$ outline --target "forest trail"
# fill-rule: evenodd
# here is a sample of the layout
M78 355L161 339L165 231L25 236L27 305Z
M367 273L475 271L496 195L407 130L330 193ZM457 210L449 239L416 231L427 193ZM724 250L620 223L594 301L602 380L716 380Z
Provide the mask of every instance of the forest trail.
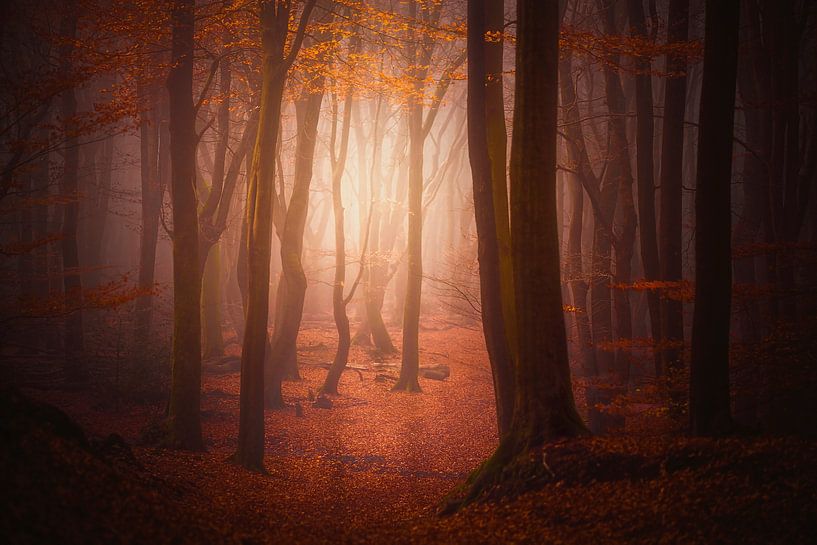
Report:
M332 408L314 407L312 401L327 374L324 365L333 360L336 331L327 324L310 326L299 336L299 358L302 380L284 382L286 410L266 412L266 468L270 475L256 475L224 462L235 449L238 432L239 372L212 372L213 365L205 365L202 390L202 423L207 453L197 454L134 446L134 454L149 473L183 490L191 508L209 519L228 534L252 541L260 535L301 542L341 539L371 533L374 526L389 529L433 514L443 498L492 452L497 440L491 375L480 330L444 327L420 332L424 345L433 349L421 351L421 365L449 365L451 376L445 380L421 379L422 394L390 393L398 373L399 355L380 357L366 348L353 346L348 369L342 376L339 396L331 396ZM117 412L94 405L93 396L49 390L35 396L62 407L92 435L121 434L130 445L138 445L146 422L160 415L160 406L127 406ZM296 403L302 407L302 416L296 415Z

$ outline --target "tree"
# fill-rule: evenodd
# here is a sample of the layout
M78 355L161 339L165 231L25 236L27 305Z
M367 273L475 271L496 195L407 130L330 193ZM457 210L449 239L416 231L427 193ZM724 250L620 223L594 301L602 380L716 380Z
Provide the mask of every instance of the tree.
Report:
M647 281L656 281L660 279L660 267L656 227L655 209L654 155L653 151L654 139L653 91L652 83L651 64L648 56L637 57L636 92L637 126L636 141L636 166L640 251L644 272L644 276ZM647 297L652 338L655 370L657 376L663 375L663 366L658 344L661 339L660 299L657 290L648 290ZM628 10L632 36L644 40L648 39L642 0L628 0Z
M659 240L661 279L665 282L680 282L682 278L682 191L684 122L686 107L686 61L682 53L673 53L670 48L666 60L666 71L669 75L665 85L664 104L664 118L661 148L660 191L660 223ZM664 344L663 357L663 368L674 377L682 367L683 325L683 307L681 301L666 296L662 299L661 318L662 340ZM667 21L667 45L679 44L687 40L689 0L670 0ZM671 411L677 414L679 401L675 397L671 401Z
M620 76L613 66L619 64L619 57L615 54L608 54L603 68L607 105L610 116L608 123L608 160L605 178L615 185L617 193L614 221L615 229L615 271L613 279L618 286L625 286L631 282L631 272L636 230L636 220L632 189L633 181L630 160L629 145L624 117L626 113L625 97ZM613 293L616 329L616 339L625 342L632 338L632 316L628 289L615 289ZM609 392L615 394L626 393L629 377L630 357L627 350L619 346L616 350L613 368L603 370L611 375L616 387ZM617 33L613 6L605 4L603 0L598 0L605 32L612 36ZM623 417L608 416L605 421L608 427L622 428L624 424Z
M160 158L164 150L160 149L160 143L166 140L167 125L162 118L162 108L152 105L158 99L161 105L166 105L165 97L160 97L160 90L152 85L139 85L138 93L142 110L140 114L140 151L141 197L142 201L141 212L140 250L138 285L145 293L137 299L135 308L136 320L135 342L137 346L143 347L148 343L152 319L152 293L155 275L156 250L165 178L160 169Z
M351 82L347 87L343 110L339 147L336 152L338 112L336 95L333 100L332 126L330 136L330 160L332 168L332 194L335 231L335 272L332 295L333 315L338 333L338 345L334 359L321 389L321 393L337 394L340 377L347 364L351 341L350 325L346 310L355 293L365 267L364 258L366 253L370 230L371 209L369 213L369 221L361 250L361 261L357 276L350 289L348 295L344 294L346 278L346 252L344 211L341 184L348 154L352 108L354 95ZM353 55L360 50L360 39L354 36L350 51Z
M316 0L307 0L289 52L284 54L292 5L290 0L260 0L260 21L262 32L263 60L259 126L253 153L247 192L246 228L247 274L247 298L246 323L241 362L239 434L237 450L232 460L248 469L263 471L264 437L264 367L267 333L269 298L269 268L271 249L272 206L275 157L271 150L275 150L281 121L281 103L288 69L294 61L303 39L307 22Z
M79 201L79 140L76 126L77 104L75 87L71 85L64 90L61 97L61 113L63 128L65 133L63 173L61 191L66 201L63 212L62 239L61 248L65 299L68 315L65 322L65 369L67 377L72 380L81 379L86 373L84 362L84 336L82 302L82 283L77 235L78 231ZM64 41L59 48L60 66L66 78L72 79L72 57L77 31L77 22L78 14L76 2L72 1L66 4L60 28L60 34Z
M419 20L426 30L419 44L411 43L408 72L412 87L407 102L409 143L407 267L405 302L403 317L403 342L400 375L392 391L419 392L419 325L423 276L422 253L424 144L436 118L441 103L453 78L453 71L465 61L465 52L449 65L437 83L431 106L424 117L424 91L435 43L433 34L428 31L440 22L442 2L426 6L412 0L409 4L409 17L413 20Z
M513 133L510 164L511 232L517 329L517 357L515 379L514 410L510 428L494 454L470 477L464 499L449 505L447 511L478 498L482 493L506 480L537 478L546 470L537 457L531 457L531 451L556 438L582 435L587 432L575 407L572 390L561 296L558 235L556 217L556 140L558 73L559 1L517 0L517 19L516 80ZM482 5L470 0L469 16L473 15L479 26Z
M172 446L192 450L203 450L200 417L201 352L200 307L201 279L199 272L197 204L195 189L195 151L197 140L195 129L195 112L192 98L195 10L195 0L175 0L172 10L172 65L167 82L169 98L169 122L171 165L171 198L173 213L173 279L174 283L172 384L169 408L169 442Z
M714 435L726 432L731 424L729 381L729 346L731 291L731 177L740 0L708 0L706 4L704 68L701 98L695 207L696 221L695 294L690 375L690 431L695 435Z
M513 361L505 323L507 314L503 309L499 234L507 224L500 228L499 223L507 220L507 208L504 217L496 211L505 204L495 204L495 190L497 185L505 186L505 172L504 153L495 153L493 162L490 153L488 119L488 87L494 83L488 77L486 69L489 46L486 42L486 13L489 3L495 12L497 4L501 14L503 1L471 0L468 6L468 145L473 183L474 206L478 239L478 253L482 323L484 336L493 375L499 435L503 436L510 429L513 406ZM504 160L500 168L495 162L499 160ZM501 145L503 151L505 146L503 138ZM494 131L494 139L500 140ZM504 132L504 111L502 126Z
M316 74L306 74L312 80L304 82L302 94L296 102L297 137L292 193L286 210L281 237L281 257L283 289L278 292L282 298L279 316L271 349L265 394L266 406L272 408L282 408L284 404L281 392L281 381L285 375L298 380L296 342L301 323L307 286L307 281L302 262L304 234L308 211L318 124L325 88L324 66L318 66ZM322 28L316 34L315 41L318 47L330 37ZM332 13L322 5L324 15L320 22L325 24L327 15ZM319 65L325 63L325 53L319 55Z

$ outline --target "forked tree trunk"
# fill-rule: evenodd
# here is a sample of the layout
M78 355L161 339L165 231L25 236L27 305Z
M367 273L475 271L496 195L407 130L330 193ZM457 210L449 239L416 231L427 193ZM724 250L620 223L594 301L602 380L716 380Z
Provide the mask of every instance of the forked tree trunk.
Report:
M285 285L281 324L277 324L270 361L270 368L267 374L266 407L279 408L284 404L281 395L281 380L285 377L297 379L296 344L302 318L307 282L302 263L303 238L308 209L314 154L317 137L317 127L323 95L323 86L321 82L316 84L320 90L316 92L309 92L302 103L295 104L298 111L298 141L296 147L296 161L292 194L287 209L281 245L281 260Z
M346 303L344 299L344 288L346 277L346 255L344 213L341 183L348 145L349 128L351 115L352 94L349 90L344 106L344 112L341 141L340 158L333 161L332 185L333 208L335 231L335 272L332 296L333 314L338 334L338 345L334 359L321 390L325 393L337 394L340 377L347 364L351 341L351 337L349 321L346 311ZM334 154L334 129L331 154ZM336 124L337 112L332 123Z
M515 400L512 424L493 456L472 475L464 500L448 506L454 509L477 498L485 490L505 480L518 479L534 479L543 475L546 471L534 449L555 438L576 436L587 433L574 405L568 359L560 283L558 228L556 220L556 146L559 13L558 0L518 0L517 5L518 31L517 35L514 128L510 167L511 187L511 231L518 341ZM482 5L470 0L469 5L469 23L479 27Z
M241 251L246 253L246 260L239 259L239 267L246 267L246 272L239 270L239 284L247 287L242 289L246 316L241 365L239 433L237 450L232 459L236 463L253 470L263 471L264 443L264 397L265 353L268 347L267 336L271 242L273 186L274 180L275 156L270 150L275 150L281 121L281 105L288 66L283 54L290 14L288 4L282 5L276 1L268 0L260 2L260 20L262 35L263 58L259 124L248 181L245 227Z
M729 350L731 291L731 182L734 114L740 0L708 0L706 4L704 70L701 98L695 208L696 218L696 244L695 307L693 321L690 378L690 432L695 435L717 435L727 432L731 426L729 379Z
M419 392L419 327L423 273L422 254L422 243L424 167L424 143L437 111L430 108L427 120L424 120L423 94L434 45L433 39L426 34L419 45L414 46L412 57L413 63L410 69L414 92L409 97L407 107L409 142L407 262L406 289L403 312L403 338L401 370L393 391ZM414 18L419 17L425 25L434 25L439 21L441 4L426 6L412 0L409 5L409 17ZM438 85L438 93L442 87Z

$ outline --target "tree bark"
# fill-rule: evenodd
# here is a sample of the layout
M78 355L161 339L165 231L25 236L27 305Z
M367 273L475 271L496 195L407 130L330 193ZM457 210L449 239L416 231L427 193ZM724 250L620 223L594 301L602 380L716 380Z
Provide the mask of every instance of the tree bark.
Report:
M731 181L734 114L740 1L736 0L708 0L706 4L704 68L700 115L695 208L696 220L696 242L695 307L693 319L690 377L690 432L695 435L715 435L727 432L731 424L729 381L729 345L731 290Z
M142 292L135 305L135 344L141 351L147 346L150 334L152 313L152 303L159 222L162 200L162 187L159 168L160 114L152 104L158 99L158 90L140 86L141 104L144 109L140 114L140 163L141 185L141 222L138 285Z
M665 85L660 186L660 226L659 238L661 277L664 282L682 282L682 202L684 121L686 108L686 61L684 57L669 53L666 60L666 71L670 74ZM662 296L661 323L663 354L663 365L671 380L677 378L683 366L683 306L681 301ZM667 44L678 44L687 41L689 0L670 0L667 24ZM670 400L670 413L677 417L683 402L676 393Z
M487 90L496 74L487 74L486 12L491 4L502 6L502 1L471 0L468 5L468 147L473 183L474 206L477 232L482 324L484 337L493 375L499 435L503 436L509 431L513 412L514 387L513 380L514 366L505 325L507 313L503 310L499 234L503 227L498 223L509 218L498 218L497 207L505 206L502 202L496 203L496 184L505 185L505 164L496 165L496 160L504 160L504 154L498 153L491 157L489 141L489 116ZM500 181L493 178L501 173ZM494 134L497 146L499 138ZM502 127L504 132L504 110Z
M641 260L643 265L645 281L654 282L660 279L660 267L656 226L655 205L654 157L653 152L654 136L653 93L650 58L646 56L636 58L637 73L635 82L636 90L637 128L636 141L636 170L638 194L638 216ZM646 294L649 311L655 373L659 377L665 375L659 345L661 338L660 298L657 290L649 289ZM648 39L642 0L628 0L631 34L644 40Z
M625 119L626 111L625 99L620 76L611 66L619 62L618 55L610 55L607 60L604 71L607 107L610 115L608 122L608 165L606 176L617 190L615 221L615 272L612 280L620 287L613 290L616 331L616 340L626 342L632 339L632 318L629 289L622 287L630 284L635 240L636 224L632 187L633 183ZM614 396L626 393L631 361L630 351L619 343L615 350L615 359L610 393ZM603 27L609 35L617 34L613 8L605 5L600 1L599 6L603 11ZM607 427L623 429L624 417L607 415Z
M287 67L282 63L290 9L272 0L262 1L260 5L263 57L259 123L248 181L244 240L242 240L242 251L246 252L246 276L239 269L239 279L246 277L246 286L244 298L246 319L241 362L239 430L238 447L232 460L248 469L263 471L264 443L264 398L265 352L267 348L267 332L269 297L269 267L271 248L272 208L275 157L271 150L275 150L279 130L282 99Z
M195 0L175 0L172 11L172 65L167 83L170 102L169 121L171 165L171 197L173 212L173 256L174 312L172 378L169 412L169 443L175 447L193 450L203 450L200 417L201 356L200 302L201 278L199 272L197 203L195 191L195 150L196 146L195 113L192 97L195 11Z
M61 94L61 112L63 128L65 132L64 159L61 193L66 203L63 208L62 239L61 243L63 276L63 285L66 309L64 346L65 356L65 365L64 370L69 380L82 380L86 374L84 357L83 295L77 236L78 230L79 197L78 184L79 152L79 140L74 123L77 112L77 103L75 89L72 85ZM76 1L67 2L61 25L61 35L66 39L59 49L60 65L66 77L71 78L72 69L73 41L76 37L77 29Z
M468 490L462 500L448 505L448 512L476 499L481 493L506 479L542 477L546 468L531 451L556 438L576 436L587 433L574 405L569 368L560 283L558 229L556 219L556 143L558 67L559 6L557 0L517 0L516 90L510 168L511 232L518 342L515 382L515 402L511 428L501 441L497 451L470 477ZM469 4L469 15L478 8Z
M284 406L281 390L281 382L284 377L299 379L296 355L296 344L302 318L307 282L302 263L304 231L307 217L317 134L317 129L324 92L324 78L321 74L311 82L302 99L296 103L297 131L298 137L296 145L292 195L288 204L281 239L281 259L283 279L285 283L283 312L280 327L276 327L266 379L265 403L268 408L280 408ZM326 41L329 35L322 31L315 40Z

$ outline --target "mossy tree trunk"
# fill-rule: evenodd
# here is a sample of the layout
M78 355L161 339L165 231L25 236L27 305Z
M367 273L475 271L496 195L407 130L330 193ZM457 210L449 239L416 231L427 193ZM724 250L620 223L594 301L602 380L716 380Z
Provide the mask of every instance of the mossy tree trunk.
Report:
M556 141L558 66L559 1L519 0L517 4L518 30L517 36L514 129L510 161L511 233L518 340L513 418L509 432L503 437L497 450L471 477L464 498L448 507L454 508L471 501L498 485L527 482L546 471L538 456L533 459L530 453L551 439L583 435L586 430L576 410L572 390L561 296L559 248L556 214ZM470 0L468 16L479 23L483 4Z
M259 121L247 189L247 206L245 222L246 280L245 298L246 320L241 365L239 435L237 452L233 455L233 461L249 469L263 472L264 438L265 357L267 348L272 216L274 188L275 153L281 120L281 106L287 73L302 43L305 27L315 2L311 0L306 3L289 53L285 55L285 48L291 11L290 1L262 0L260 4L260 21L262 33L263 63Z
M477 234L481 305L483 332L492 370L497 412L497 423L500 436L504 436L510 429L513 408L514 390L513 377L514 367L506 325L506 317L513 314L511 308L503 308L500 239L500 232L504 233L510 243L507 207L507 192L498 190L497 185L505 186L505 164L497 165L495 161L504 161L505 153L499 153L498 126L489 131L488 89L497 75L487 73L488 45L485 41L487 10L496 11L497 3L501 14L503 1L474 0L469 6L468 45L468 147L473 183L473 192ZM492 157L489 135L494 137L494 153ZM503 152L505 145L503 137L501 145ZM501 214L501 207L505 207L505 215ZM504 111L502 129L504 134ZM494 125L499 122L493 118Z

